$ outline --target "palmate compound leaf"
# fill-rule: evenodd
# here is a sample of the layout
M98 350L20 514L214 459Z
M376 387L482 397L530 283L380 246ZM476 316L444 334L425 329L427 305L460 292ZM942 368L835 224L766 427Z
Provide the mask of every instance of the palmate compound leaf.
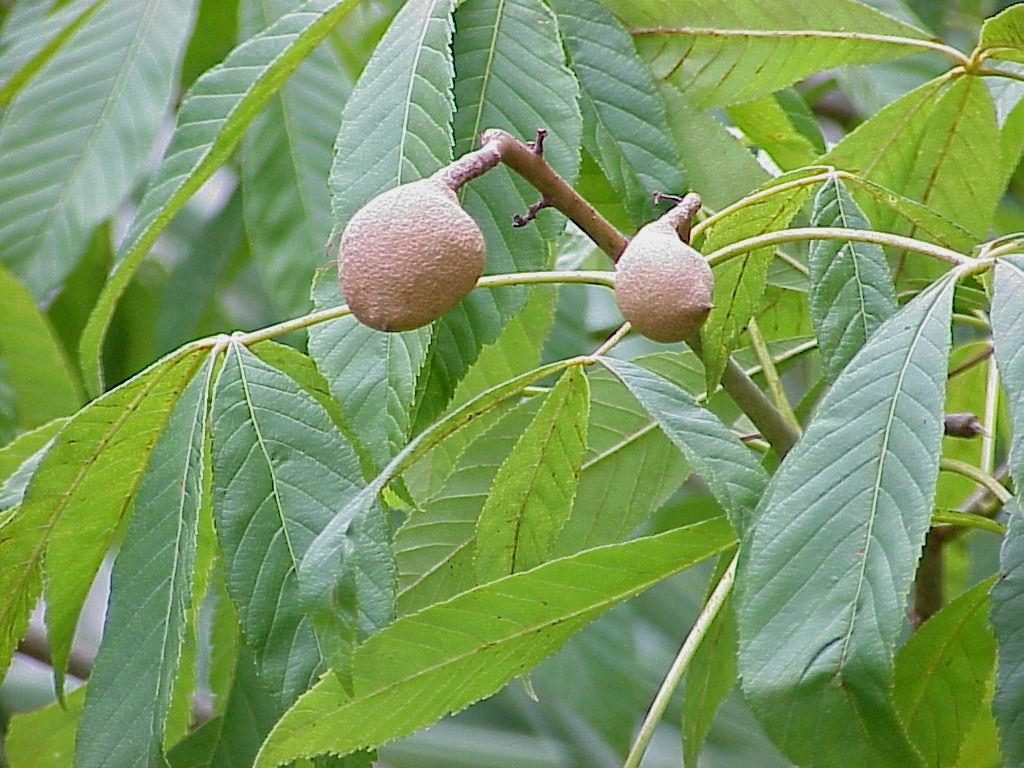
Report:
M135 500L135 507L111 575L111 596L104 628L104 637L92 670L76 746L76 767L81 768L124 765L162 766L161 744L185 634L186 612L191 601L203 480L208 398L214 363L212 355L182 393L169 418L166 429L157 440Z
M726 0L710 3L699 0L604 0L632 30L640 52L658 79L666 79L699 106L717 106L742 102L773 92L825 67L890 60L922 50L918 45L929 40L928 34L853 0L836 0L825 5L808 0L780 4L775 0Z
M261 768L269 768L294 759L327 753L346 754L362 747L372 747L414 731L491 694L561 646L566 639L609 608L665 578L731 546L735 541L728 523L722 517L655 536L589 550L492 582L400 619L356 649L353 670L354 694L349 698L335 676L327 674L285 714L265 743L255 764Z
M0 580L5 585L4 600L0 608L0 666L5 666L41 590L41 568L46 571L46 623L58 690L62 689L63 675L80 609L93 577L107 551L140 480L157 437L163 429L173 405L202 360L202 351L185 347L92 402L68 420L41 461L30 482L19 511L0 531Z
M545 399L533 420L522 433L495 476L476 523L475 571L481 583L536 566L547 560L571 510L586 445L586 433L589 408L589 390L587 376L578 366L567 370Z
M1003 752L1009 765L1024 764L1024 742L1020 737L1024 723L1024 513L1016 499L1007 508L1010 513L1008 529L1000 554L1000 577L992 591L992 622L995 629L998 651L996 690L993 707L999 727ZM996 360L1007 398L1012 427L1009 463L1018 496L1024 484L1024 344L1020 333L1024 317L1024 255L1004 257L997 262L991 311L991 319Z
M314 623L299 606L297 569L312 540L364 487L357 456L321 405L283 373L266 364L238 343L231 343L217 381L212 409L214 515L226 565L228 590L238 609L246 641L254 653L261 679L281 704L287 705L317 677L325 659L341 668L357 633L355 614L339 612L314 632ZM352 566L338 559L334 570ZM376 567L386 572L389 564L385 560Z
M912 742L924 758L926 765L941 768L956 765L964 741L983 711L989 693L995 658L995 641L988 621L989 591L994 579L986 579L955 599L921 626L900 649L895 658L893 698L897 712Z
M176 70L186 42L197 3L193 0L108 0L77 28L70 42L52 57L7 107L0 122L0 259L39 297L59 285L82 255L94 227L116 211L145 167L147 156L172 96Z
M897 306L895 292L884 251L880 246L866 243L818 240L811 243L808 255L808 265L810 273L809 293L811 313L827 378L832 382L853 356L883 321L895 313ZM869 224L839 179L833 177L822 185L815 197L811 221L812 226L869 229Z
M87 389L98 393L102 385L101 352L103 342L118 302L146 253L173 217L233 152L246 128L309 53L328 35L333 27L357 4L355 0L310 0L258 34L237 46L222 63L202 75L185 96L178 112L176 128L162 162L149 183L132 226L118 252L116 264L82 332L78 350Z
M757 509L749 534L741 543L736 599L740 644L739 661L745 694L772 740L794 761L807 766L872 766L880 760L911 767L920 760L907 744L888 697L894 646L905 619L905 603L931 517L940 443L954 280L949 275L914 299L880 327L827 392L802 438L784 460Z

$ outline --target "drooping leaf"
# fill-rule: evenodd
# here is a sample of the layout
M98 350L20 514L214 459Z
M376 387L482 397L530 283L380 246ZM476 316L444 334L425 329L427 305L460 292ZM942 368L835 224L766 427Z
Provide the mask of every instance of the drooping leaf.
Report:
M993 708L999 728L1003 753L1009 765L1024 762L1024 746L1019 737L1024 720L1024 514L1018 501L1006 505L1011 517L1000 554L999 578L992 591L992 619L998 650L996 689ZM1017 489L1024 487L1024 346L1021 342L1020 328L1024 311L1024 256L1014 255L997 261L991 312L991 319L996 361L1006 395L1012 425L1009 464Z
M45 316L37 309L32 294L9 272L0 266L0 294L5 298L0 304L0 327L13 331L0 335L0 358L6 370L9 383L14 392L18 428L26 430L76 411L84 403L81 387L58 340Z
M521 404L464 447L440 491L413 510L395 536L394 548L399 575L399 612L404 614L446 599L479 583L474 565L478 520L499 470L536 413L539 402L534 401Z
M897 712L912 742L923 757L926 765L940 767L956 765L964 741L985 705L995 663L995 641L988 623L988 593L994 580L987 579L960 596L926 621L898 651L895 661L893 697Z
M163 766L162 747L164 728L184 641L186 614L191 601L204 466L204 450L208 396L214 362L212 356L181 394L162 435L158 438L136 497L134 511L113 569L110 601L104 628L104 638L92 669L76 750L76 766L136 765Z
M66 423L32 477L20 509L0 534L0 570L6 589L0 615L0 662L6 663L41 589L41 569L45 567L48 639L59 691L81 605L142 475L157 435L162 431L174 403L201 361L201 351L183 350L160 361L142 373L86 406Z
M595 0L559 0L554 5L563 39L581 88L581 100L584 106L584 143L632 214L635 225L653 218L655 211L651 198L652 192L682 193L684 182L678 152L668 126L666 112L649 71L639 59L630 36L607 10Z
M578 170L582 120L577 103L578 83L566 65L555 16L539 0L466 0L455 13L456 36L454 42L456 116L454 126L456 157L474 149L482 131L499 127L524 140L532 140L538 127L548 130L543 156L562 177L572 184ZM516 287L474 292L438 322L418 388L417 425L428 425L444 410L458 382L484 346L497 338L504 322L524 306L526 291ZM500 165L461 189L461 199L466 210L480 226L487 242L487 274L543 269L549 263L549 243L563 227L564 219L550 211L542 212L529 227L512 228L512 216L536 201L537 191Z
M235 48L223 63L201 75L184 99L178 112L176 128L162 162L150 182L131 227L117 254L117 264L97 301L81 337L79 352L87 388L94 393L101 389L102 377L100 358L103 341L118 301L146 253L173 217L234 150L246 128L297 67L355 5L357 0L311 0ZM174 18L167 24L177 26Z
M794 761L810 765L867 766L881 759L908 766L919 762L904 739L887 694L894 647L905 618L905 603L931 517L938 463L954 281L947 277L913 300L878 329L826 393L801 439L785 458L758 507L748 536L741 543L736 598L740 643L740 671L746 696L772 740Z
M589 389L586 376L577 366L565 372L544 401L530 425L523 431L511 452L496 474L476 525L475 570L481 583L539 565L549 559L556 540L571 510L586 445L586 432L589 409Z
M499 408L514 396L519 395L525 387L545 377L559 372L580 360L552 363L533 369L489 389L455 410L419 434L394 457L375 479L341 509L317 536L303 559L299 572L300 596L309 611L315 612L331 608L337 584L334 575L337 564L349 551L367 548L365 542L356 549L355 542L359 537L358 527L353 531L353 521L378 519L372 514L379 495L384 488L446 438L483 416Z
M670 496L691 474L686 460L644 408L621 382L606 370L596 368L589 371L591 398L587 454L581 468L579 484L571 515L562 532L555 551L561 555L571 554L580 550L623 540Z
M1002 751L1008 765L1021 764L1024 759L1024 746L1020 738L1021 728L1024 723L1024 607L1024 514L1019 503L1015 500L1006 506L1009 517L1008 529L999 556L999 576L991 592L991 619L997 646L997 664L995 693L992 706L998 726Z
M344 754L362 747L373 746L411 732L496 691L509 680L557 649L567 638L615 604L731 545L733 539L727 523L721 518L635 541L593 549L484 585L448 601L402 618L371 638L356 651L353 698L347 698L333 676L325 677L280 720L261 750L255 765L266 768L297 758L330 752Z
M883 321L895 313L898 306L885 254L880 246L867 243L820 240L812 242L809 253L811 319L814 325L827 377L832 382L853 356ZM839 179L831 177L816 193L811 220L812 226L870 229L869 224Z
M819 132L809 134L802 122L810 112L798 93L793 88L729 107L727 113L731 121L745 133L750 140L767 152L783 171L814 164L817 157L824 152L824 144ZM812 119L811 124L817 129Z
M749 320L760 307L772 258L772 248L762 248L731 259L714 268L713 308L701 330L707 387L710 392L716 388L732 351ZM810 185L783 186L778 192L732 209L707 226L697 247L706 254L730 243L752 236L785 228L800 209L810 193ZM810 171L798 171L775 179L759 188L758 193L814 174Z
M5 753L10 768L66 768L72 764L74 754L76 730L79 724L87 688L82 687L66 696L64 706L57 702L36 710L20 714L12 718L5 739Z
M56 419L29 432L24 433L10 443L0 449L0 486L5 484L31 456L48 444L60 430L68 419ZM4 509L7 505L0 501L0 509ZM20 503L20 494L14 503Z
M648 0L619 0L608 4L631 29L639 49L659 79L666 79L700 106L715 106L743 102L777 90L824 68L889 60L921 51L912 41L927 41L930 35L853 0L839 0L825 6L809 2L790 3L783 12L770 0L733 0L708 4L698 0L665 3Z
M693 190L700 193L706 205L720 209L735 202L768 178L768 174L753 155L714 117L691 103L685 94L671 86L662 84L660 92L670 118L670 126L681 156L688 183Z
M85 3L73 3L57 9L52 13L33 18L27 16L17 21L17 27L11 39L4 39L3 49L0 53L0 107L6 106L46 64L74 35L79 29L107 0L90 0ZM8 20L8 27L14 26L13 21Z
M325 184L338 123L339 110L352 86L330 45L314 48L244 134L241 150L241 170L246 229L254 262L263 279L263 284L279 312L296 315L309 307L309 288L315 270L326 261L324 246L331 231L330 200ZM244 1L239 12L240 40L256 35L298 4L295 0L276 0L269 2Z
M58 51L7 107L0 124L0 260L39 297L60 284L73 267L87 244L92 229L116 210L145 167L146 159L171 96L177 66L190 28L195 5L192 0L108 0L74 33L74 42Z
M949 83L942 79L932 80L893 102L850 133L822 158L821 162L856 173L899 194L922 203L977 236L988 231L1001 191L1000 154L991 150L1000 144L995 112L990 94L980 78L964 77ZM865 213L876 228L907 230L893 214L873 201L859 198ZM920 256L911 255L913 267L920 267Z
M982 26L978 47L978 52L983 52L984 56L1013 61L1024 62L1024 9L1015 5L1005 9L1000 13L986 20Z
M455 106L452 92L454 75L451 50L452 32L452 0L415 0L406 4L395 17L371 57L345 106L330 175L330 191L336 232L341 230L355 212L376 195L396 186L428 176L451 160L453 143L452 124Z
M299 604L297 569L314 536L363 488L358 459L324 409L285 375L264 363L239 344L232 343L218 378L212 410L214 515L226 562L228 590L238 609L247 644L253 651L261 679L278 701L287 705L322 672L324 657L340 665L347 651L343 646L355 637L355 627L342 625L348 617L338 617L339 626L329 621L316 628Z
M346 424L365 446L377 471L406 443L411 427L411 412L415 398L417 377L424 361L431 336L430 326L398 334L381 332L364 325L350 315L309 328L309 352L341 406ZM333 270L316 276L313 292L314 304L318 310L340 304L337 278Z
M750 523L752 513L763 493L768 479L754 453L744 446L714 414L695 403L691 396L682 389L656 374L635 364L610 358L601 358L602 364L620 379L657 422L667 436L684 455L694 470L709 487L713 495L725 511L738 534L743 537Z

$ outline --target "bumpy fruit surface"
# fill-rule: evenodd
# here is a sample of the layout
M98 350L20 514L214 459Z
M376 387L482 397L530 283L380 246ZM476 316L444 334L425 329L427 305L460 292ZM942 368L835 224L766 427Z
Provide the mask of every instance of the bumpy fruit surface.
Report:
M353 314L365 325L384 331L405 331L425 325L440 317L462 300L474 287L484 267L485 247L484 237L475 221L462 209L454 192L433 177L399 186L374 198L351 218L342 236L339 257L339 276L342 292Z
M683 341L697 331L706 319L712 307L713 276L710 268L701 254L680 240L673 226L668 221L658 220L642 228L628 245L617 263L615 296L623 315L639 333L654 341L665 342Z

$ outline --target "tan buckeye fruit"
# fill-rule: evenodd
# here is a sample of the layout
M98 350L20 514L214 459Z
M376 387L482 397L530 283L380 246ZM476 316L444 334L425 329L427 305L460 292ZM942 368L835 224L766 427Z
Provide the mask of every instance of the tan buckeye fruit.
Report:
M457 304L473 289L484 268L485 242L478 225L461 207L455 193L440 179L426 178L396 187L373 198L351 218L342 236L338 264L341 290L353 314L365 325L383 331L403 331L417 328L436 320Z
M712 272L703 256L680 239L675 228L675 218L670 213L643 227L629 243L617 263L615 292L616 300L624 316L639 333L652 340L660 342L684 341L700 328L712 308L713 278Z

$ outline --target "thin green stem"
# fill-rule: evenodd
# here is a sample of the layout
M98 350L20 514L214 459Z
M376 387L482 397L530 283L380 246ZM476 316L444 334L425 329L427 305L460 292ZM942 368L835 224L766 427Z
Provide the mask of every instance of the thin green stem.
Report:
M751 317L747 329L756 357L761 365L769 393L775 406L784 417L789 420L792 427L799 433L801 429L800 424L785 393L778 371L774 364L766 342L760 331L756 318Z
M1003 504L1007 503L1012 497L1011 493L992 475L985 471L966 462L944 457L940 461L940 469L945 471L954 472L974 481L979 485L985 488Z
M1024 81L1024 74L1007 70L981 66L976 68L971 74L989 77L1000 77L1020 81Z
M545 271L543 272L522 272L483 276L477 283L476 288L492 288L531 284L590 284L614 288L615 275L611 271ZM233 337L235 341L247 346L351 314L347 305L339 306L317 311L250 332L237 332Z
M701 611L672 664L647 714L623 764L623 768L638 768L648 747L655 730L692 659L731 591L734 583L737 561L734 557Z
M623 339L627 336L631 329L631 323L625 322L606 340L592 353L591 357L597 358L606 354L613 348Z
M953 250L912 238L870 230L830 227L806 227L781 230L743 239L725 246L707 255L708 263L713 267L730 259L760 248L791 242L799 242L813 240L838 240L863 242L903 249L923 254L958 267L965 267L972 264L973 260Z
M964 325L986 331L990 329L989 323L983 319L975 316L962 313L954 313L952 317L953 322L959 324Z
M1006 530L1005 526L991 519L978 515L952 510L935 510L932 516L932 525L948 525L960 528L966 528L982 530L1004 536Z
M997 422L1000 393L998 368L990 356L988 360L986 382L985 407L982 422L983 434L982 432L980 466L982 470L990 475L994 472L995 462L995 441L997 430Z

